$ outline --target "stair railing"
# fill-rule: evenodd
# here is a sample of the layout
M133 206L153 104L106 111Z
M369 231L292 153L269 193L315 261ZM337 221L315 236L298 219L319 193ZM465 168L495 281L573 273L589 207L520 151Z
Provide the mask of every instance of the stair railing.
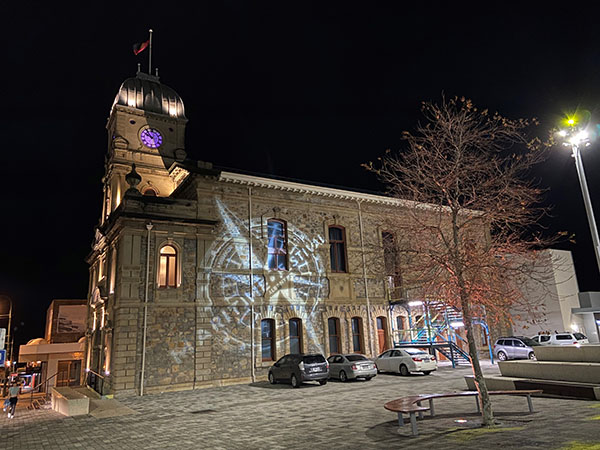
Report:
M39 392L41 391L41 387L45 385L59 374L59 372L56 373L50 377L46 378L46 380L38 385L34 388L31 391L30 402L30 406L33 406L33 401L34 401L33 397L35 389ZM49 395L47 391L42 391L44 392L44 396L43 396L46 402L48 399ZM46 388L44 389L47 389L47 385Z

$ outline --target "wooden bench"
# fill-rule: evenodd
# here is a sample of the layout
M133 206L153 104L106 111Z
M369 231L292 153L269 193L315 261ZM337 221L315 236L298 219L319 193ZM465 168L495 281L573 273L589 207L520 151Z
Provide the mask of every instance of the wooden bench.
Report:
M461 391L459 392L436 394L428 394L403 397L389 402L384 405L384 408L398 413L398 423L401 428L404 424L404 419L403 414L409 414L410 418L412 434L414 436L418 436L416 417L417 413L422 420L424 411L430 411L430 415L434 417L434 399L456 397L461 397L472 396L476 397L477 412L480 413L479 396L479 391ZM526 396L530 413L534 413L531 397L534 394L541 394L543 390L504 390L502 391L488 391L488 395L513 395ZM429 401L429 406L422 406L423 401Z

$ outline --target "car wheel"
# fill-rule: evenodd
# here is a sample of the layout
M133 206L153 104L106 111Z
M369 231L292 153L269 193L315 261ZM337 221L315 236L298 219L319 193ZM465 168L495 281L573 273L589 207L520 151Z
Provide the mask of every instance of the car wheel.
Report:
M319 380L319 383L322 387L322 385L326 385L327 384L327 380Z
M535 360L536 358L534 352L530 352L528 356L529 359L531 360Z
M345 382L348 380L347 376L345 372L346 371L341 371L339 375L339 377L340 381Z
M423 371L423 374L426 375L430 375L431 371Z
M293 388L297 388L301 385L300 384L295 374L292 374L291 379L291 384Z
M499 351L497 356L499 361L506 361L507 359L507 355L503 351Z
M399 368L400 374L403 376L408 376L410 373L406 365L402 364Z
M268 377L268 381L269 379L270 384L276 384L277 382L272 372L269 372Z

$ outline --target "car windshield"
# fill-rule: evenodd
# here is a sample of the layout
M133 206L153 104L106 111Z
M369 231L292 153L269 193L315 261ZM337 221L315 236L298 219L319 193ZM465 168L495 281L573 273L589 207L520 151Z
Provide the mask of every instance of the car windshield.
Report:
M307 355L302 357L302 359L305 364L314 364L327 362L326 361L323 355Z
M424 351L419 349L409 348L407 348L406 347L405 352L411 355L424 354L428 354Z
M368 359L362 355L347 355L346 358L349 361L364 361Z
M534 346L540 346L540 344L532 339L525 337L521 338L519 338L525 345L533 347Z
M579 340L583 339L587 339L587 337L581 333L574 333L575 338Z

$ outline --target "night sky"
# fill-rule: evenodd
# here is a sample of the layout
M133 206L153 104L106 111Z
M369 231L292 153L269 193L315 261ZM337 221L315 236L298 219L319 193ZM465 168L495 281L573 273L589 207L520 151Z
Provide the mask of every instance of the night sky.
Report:
M147 39L149 27L154 29L153 66L159 68L160 81L175 89L184 100L188 122L186 141L187 155L229 169L368 191L384 190L360 165L402 145L401 131L413 129L420 118L420 102L456 95L471 98L476 104L512 118L539 117L538 135L545 136L564 113L579 108L591 112L593 121L600 122L600 42L599 11L564 5L564 9L496 3L494 11L424 2L423 8L397 1L394 8L364 2L266 3L223 1L197 3L185 8L174 2L121 3L118 8L57 10L55 4L3 8L0 110L2 216L0 222L0 291L11 296L15 305L16 345L42 335L46 309L54 298L87 298L88 270L85 261L101 211L102 186L107 140L105 126L112 102L123 80L135 75L138 61L147 70L148 50L135 57L131 45ZM548 231L567 230L576 234L576 243L561 246L573 252L580 290L600 290L600 282L573 159L566 148L558 147L537 174L541 185L548 188L547 203L555 206ZM600 166L600 142L585 150L583 157L592 199L600 213L600 178L593 175Z

